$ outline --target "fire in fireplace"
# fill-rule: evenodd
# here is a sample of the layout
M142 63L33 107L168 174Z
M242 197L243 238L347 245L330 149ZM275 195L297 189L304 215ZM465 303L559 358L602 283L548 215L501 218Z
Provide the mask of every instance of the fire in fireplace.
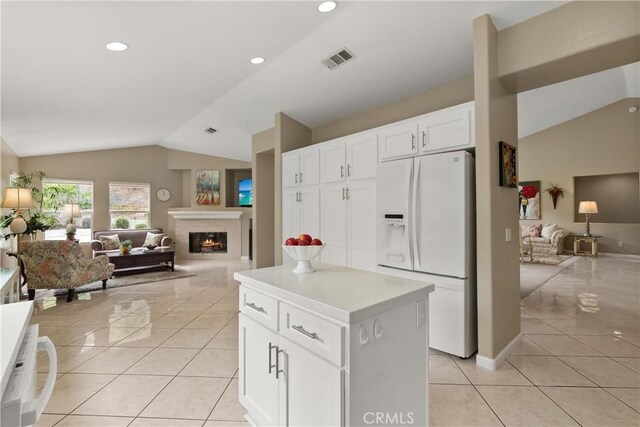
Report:
M227 232L189 232L189 253L227 253Z

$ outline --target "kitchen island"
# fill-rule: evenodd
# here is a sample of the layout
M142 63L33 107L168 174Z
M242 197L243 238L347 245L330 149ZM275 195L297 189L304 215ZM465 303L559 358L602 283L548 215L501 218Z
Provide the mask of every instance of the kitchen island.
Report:
M233 277L240 282L239 357L239 400L247 412L245 416L252 425L331 426L352 425L427 425L428 393L428 299L434 285L397 277L329 265L320 265L313 274L294 274L290 265L238 272Z

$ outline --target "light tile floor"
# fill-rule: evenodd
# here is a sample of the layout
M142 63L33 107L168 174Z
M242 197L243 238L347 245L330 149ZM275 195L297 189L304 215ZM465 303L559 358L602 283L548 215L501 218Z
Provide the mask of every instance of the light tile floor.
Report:
M59 374L53 396L37 426L245 426L242 409L237 400L237 312L238 288L232 277L234 271L251 267L247 264L223 262L185 262L199 274L194 277L79 294L72 303L51 297L39 301L32 322L40 324L41 335L49 335L57 345ZM476 367L474 360L463 360L432 350L430 357L430 424L435 426L508 425L528 426L577 425L640 425L640 263L637 259L602 257L597 259L581 258L521 301L523 342L496 372ZM44 381L48 361L44 358L39 361L39 381Z

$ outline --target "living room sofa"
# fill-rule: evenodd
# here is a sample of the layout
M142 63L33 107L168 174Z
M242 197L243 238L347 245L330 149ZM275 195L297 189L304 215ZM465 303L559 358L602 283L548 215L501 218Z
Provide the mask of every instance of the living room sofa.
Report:
M103 244L100 240L100 236L110 236L116 234L119 236L120 242L127 240L132 240L132 248L142 248L148 232L155 234L161 234L164 232L160 227L155 229L147 229L117 230L95 231L93 234L93 239L90 244L94 257L113 251L114 250L105 250ZM173 239L165 235L162 239L159 247L171 247L173 243Z
M521 228L524 241L527 245L530 243L533 254L559 255L564 253L564 242L566 237L570 235L569 231L565 229L559 228L552 233L550 237L534 237L530 236L531 227L525 226Z

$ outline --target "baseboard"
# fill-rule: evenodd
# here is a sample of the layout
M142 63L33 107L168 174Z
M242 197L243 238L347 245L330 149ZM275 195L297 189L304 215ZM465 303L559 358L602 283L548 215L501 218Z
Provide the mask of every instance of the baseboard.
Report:
M623 258L640 259L640 255L630 254L609 253L607 252L600 252L599 251L598 256L617 258Z
M517 346L521 343L522 339L522 333L520 333L500 351L496 357L492 359L478 354L476 356L476 364L481 367L487 369L492 370L496 370L506 359Z
M249 256L241 256L240 259L241 262L249 262L250 260Z

